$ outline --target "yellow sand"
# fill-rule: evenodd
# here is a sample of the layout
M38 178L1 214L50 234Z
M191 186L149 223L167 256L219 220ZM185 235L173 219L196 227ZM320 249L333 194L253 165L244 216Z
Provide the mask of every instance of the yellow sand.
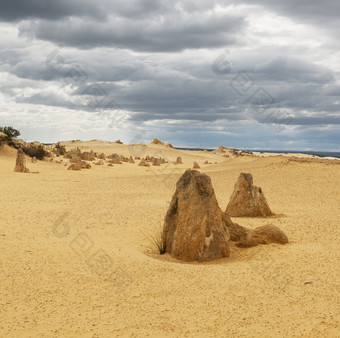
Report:
M170 161L181 155L184 164L177 166L172 164L147 168L127 163L112 166L92 166L91 170L68 171L64 165L49 161L27 162L27 168L40 174L13 173L16 152L6 148L0 150L1 203L0 222L0 337L147 337L340 337L340 275L339 271L340 253L340 165L335 163L293 162L283 157L253 157L227 158L217 153L181 151L155 145L147 146L145 153L137 154L140 148L99 141L87 142L65 142L68 149L78 146L82 149L122 154L166 156ZM178 178L195 160L211 178L220 207L225 209L240 171L253 173L255 185L262 187L270 207L278 216L267 219L238 218L233 220L246 227L254 227L271 223L285 231L291 242L287 245L271 245L233 251L231 258L204 264L182 264L168 257L156 255L149 238L161 227ZM217 164L203 165L204 160ZM102 259L93 258L98 253Z

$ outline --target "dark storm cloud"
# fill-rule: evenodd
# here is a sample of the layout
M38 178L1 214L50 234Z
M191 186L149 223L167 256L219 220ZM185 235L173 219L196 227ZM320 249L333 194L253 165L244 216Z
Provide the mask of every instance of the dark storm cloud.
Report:
M265 7L273 10L289 17L299 18L308 22L326 25L330 23L330 21L339 21L340 6L340 2L332 0L322 0L324 1L312 0L305 1L297 0L288 0L284 1L276 0L258 0L255 2L251 0L243 0L240 2L247 3L253 5L261 5Z
M194 145L194 139L202 139L206 146L215 142L219 144L227 142L233 147L275 146L273 139L279 133L274 129L279 125L283 125L282 139L305 146L317 144L312 138L321 130L315 140L331 149L339 140L340 87L337 40L332 39L339 34L340 3L334 2L261 0L223 1L191 0L170 2L161 0L132 0L128 2L104 0L49 1L45 0L13 1L3 0L0 6L0 41L0 96L14 103L9 108L22 105L29 110L70 113L94 116L101 111L114 113L120 109L129 112L129 123L139 128L150 126L170 140L173 134L183 143ZM252 80L251 89L242 92L235 90L235 80L240 73ZM219 73L211 66L215 60L221 60L222 53L231 63L230 72ZM291 20L281 19L290 27L271 27L274 12ZM321 136L325 133L331 133L332 137Z
M70 1L66 0L51 1L45 0L1 0L0 5L0 19L3 21L17 21L34 18L40 18L52 20L56 20L72 16L92 16L98 18L104 18L106 11L98 2L91 1L75 0Z
M89 49L90 48L108 46L138 51L159 52L168 52L179 51L190 48L214 48L239 43L239 36L245 27L245 22L243 18L226 15L211 15L207 17L188 18L184 17L168 17L164 19L138 20L130 20L123 18L113 18L108 22L84 21L76 18L55 22L44 20L22 24L20 28L20 34L25 36L33 34L36 38L74 47Z

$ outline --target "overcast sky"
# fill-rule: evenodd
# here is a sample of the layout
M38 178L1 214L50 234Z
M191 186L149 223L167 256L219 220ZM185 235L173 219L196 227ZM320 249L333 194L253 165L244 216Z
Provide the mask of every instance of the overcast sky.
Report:
M178 146L214 148L221 144L229 147L249 149L314 150L340 151L340 2L333 0L285 0L234 1L194 0L183 1L143 0L118 1L114 0L0 0L0 126L10 125L20 130L25 141L55 142L59 140L82 139L121 140L125 143L150 142L153 136Z

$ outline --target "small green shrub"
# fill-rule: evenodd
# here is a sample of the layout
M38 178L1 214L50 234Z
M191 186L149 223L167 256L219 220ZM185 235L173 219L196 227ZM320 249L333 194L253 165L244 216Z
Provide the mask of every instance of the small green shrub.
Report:
M28 146L23 147L23 150L25 154L31 157L35 157L40 160L43 160L44 158L44 157L48 156L48 152L46 151L42 145L36 146L32 144L31 144Z
M0 127L0 132L2 132L6 134L8 138L8 141L11 141L12 139L17 137L20 136L20 131L15 129L14 128L10 126L5 126L7 127Z
M162 255L166 253L166 243L163 238L161 229L154 232L154 234L149 237L160 255Z

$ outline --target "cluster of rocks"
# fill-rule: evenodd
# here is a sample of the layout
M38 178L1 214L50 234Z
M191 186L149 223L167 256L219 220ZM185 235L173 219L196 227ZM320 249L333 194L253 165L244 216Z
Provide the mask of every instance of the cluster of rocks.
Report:
M268 225L251 230L232 222L228 212L223 212L218 205L210 177L195 170L188 169L181 177L177 183L175 191L165 218L162 236L163 248L173 257L183 261L207 261L230 256L230 242L241 248L255 246L259 244L279 243L284 244L288 242L287 236L276 226ZM245 185L243 181L252 183L251 174L241 174L235 186L235 190L239 191L248 188L248 196L242 193L243 205L259 205L264 202L264 197L253 193L255 187L250 184ZM258 208L249 210L248 216L259 216L258 210L265 211L260 215L268 215L265 208ZM231 203L237 194L233 194L231 198Z
M144 166L149 167L150 165L155 166L160 166L163 164L165 164L169 162L164 159L165 158L159 157L160 158L156 157L147 155L146 157L141 158L141 159L136 157L135 159L140 159L138 166Z

